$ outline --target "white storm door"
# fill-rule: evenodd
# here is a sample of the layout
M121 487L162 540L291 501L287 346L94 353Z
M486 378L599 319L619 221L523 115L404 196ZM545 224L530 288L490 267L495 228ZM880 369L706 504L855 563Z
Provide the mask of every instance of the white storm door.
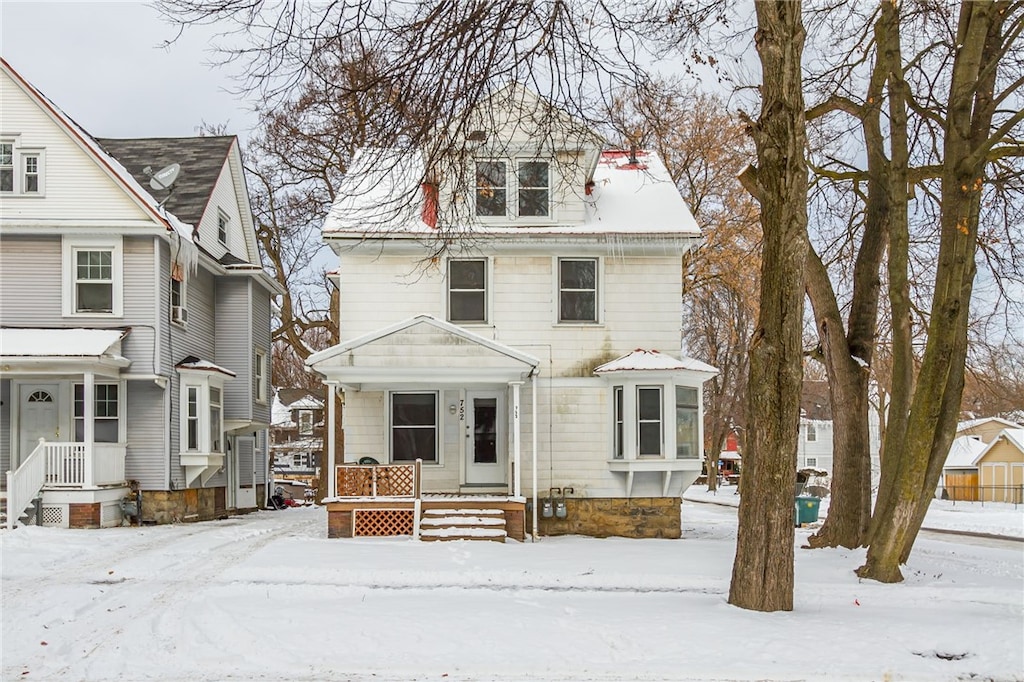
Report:
M507 451L505 397L503 391L469 391L467 395L467 420L465 481L467 485L506 485Z
M21 384L20 388L19 419L19 442L20 450L17 462L11 466L20 465L33 451L37 446L40 438L52 441L60 441L60 427L59 384Z

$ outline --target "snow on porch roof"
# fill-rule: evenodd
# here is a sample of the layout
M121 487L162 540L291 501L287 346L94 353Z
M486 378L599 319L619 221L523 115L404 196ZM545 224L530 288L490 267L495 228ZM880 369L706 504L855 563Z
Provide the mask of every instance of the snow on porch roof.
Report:
M83 328L49 329L39 328L1 328L0 333L0 357L101 357L115 344L128 335L131 329L105 329Z
M236 373L209 361L199 359L194 356L188 356L175 366L178 369L205 371L222 373L230 377L237 377Z
M637 349L629 353L607 363L601 365L594 370L595 375L613 372L642 371L692 371L713 374L718 374L717 368L698 360L687 357L677 359L656 350Z

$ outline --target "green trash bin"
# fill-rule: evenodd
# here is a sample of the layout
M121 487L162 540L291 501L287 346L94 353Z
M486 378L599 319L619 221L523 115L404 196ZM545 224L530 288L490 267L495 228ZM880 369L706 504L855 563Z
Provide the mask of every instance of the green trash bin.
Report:
M815 522L818 520L819 512L820 498L811 496L796 496L796 525Z

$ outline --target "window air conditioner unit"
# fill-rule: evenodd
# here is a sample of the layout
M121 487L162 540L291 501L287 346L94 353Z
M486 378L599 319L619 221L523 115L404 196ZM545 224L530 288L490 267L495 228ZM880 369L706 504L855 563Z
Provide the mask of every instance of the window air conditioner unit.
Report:
M183 324L186 324L188 320L187 310L182 306L171 306L171 316L172 322Z

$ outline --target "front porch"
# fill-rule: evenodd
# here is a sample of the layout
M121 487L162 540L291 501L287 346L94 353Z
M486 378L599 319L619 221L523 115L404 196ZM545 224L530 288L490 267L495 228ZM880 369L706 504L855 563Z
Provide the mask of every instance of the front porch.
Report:
M7 527L11 528L32 509L37 498L41 500L35 522L44 525L67 527L97 527L119 525L123 519L121 501L131 492L125 477L126 446L122 444L111 443L49 442L40 438L37 446L16 470L7 472L4 480L6 501L5 510Z
M450 540L459 539L504 541L506 537L524 542L526 533L525 524L526 499L520 496L423 493L420 484L421 461L410 464L374 465L341 465L336 467L335 484L337 496L323 500L328 510L328 538L407 536L422 540Z

